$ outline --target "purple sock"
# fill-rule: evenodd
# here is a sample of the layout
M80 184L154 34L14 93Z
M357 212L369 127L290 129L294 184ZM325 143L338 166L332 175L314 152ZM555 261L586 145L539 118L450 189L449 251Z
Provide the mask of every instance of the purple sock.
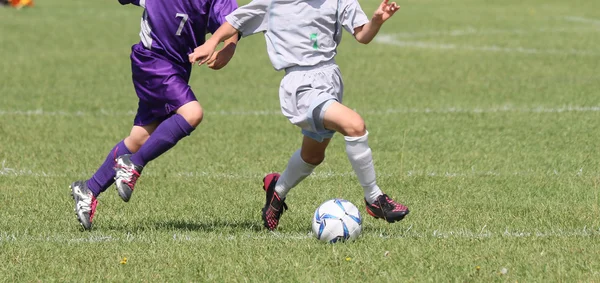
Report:
M145 165L173 147L178 141L187 136L195 129L179 114L175 114L161 123L142 146L139 151L132 155L130 160L135 164L141 166L145 166Z
M115 171L114 172L115 159L119 156L126 154L131 154L130 150L126 147L123 140L116 144L115 146L108 155L105 161L91 178L87 181L87 185L89 189L93 192L94 196L97 196L108 188L114 183Z

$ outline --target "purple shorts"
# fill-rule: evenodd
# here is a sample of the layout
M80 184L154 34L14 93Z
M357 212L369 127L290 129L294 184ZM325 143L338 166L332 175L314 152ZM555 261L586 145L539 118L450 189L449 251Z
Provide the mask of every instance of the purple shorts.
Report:
M138 96L139 100L137 113L134 120L134 125L138 126L142 126L150 124L154 122L161 122L173 114L179 108L185 104L197 100L188 83L191 71L191 64L188 66L183 66L167 59L162 56L144 48L141 44L137 44L132 47L131 57L133 85Z

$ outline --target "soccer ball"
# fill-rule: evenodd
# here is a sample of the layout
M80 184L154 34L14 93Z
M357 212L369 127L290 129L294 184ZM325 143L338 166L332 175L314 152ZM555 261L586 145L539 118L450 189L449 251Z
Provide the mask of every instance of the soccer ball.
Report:
M347 200L339 199L333 199L325 202L318 207L315 212L312 223L312 230L317 239L325 242L332 243L340 241L348 241L356 239L360 235L362 228L362 219L357 207Z

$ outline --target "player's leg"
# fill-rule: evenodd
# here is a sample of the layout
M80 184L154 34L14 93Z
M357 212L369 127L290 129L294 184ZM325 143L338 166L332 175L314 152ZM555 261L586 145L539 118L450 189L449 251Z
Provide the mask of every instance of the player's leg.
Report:
M274 190L281 198L285 198L290 190L312 173L314 169L317 166L322 163L325 157L325 151L331 139L325 139L321 142L309 137L305 136L303 138L302 147L291 156L286 168L278 180Z
M203 116L203 111L188 83L191 66L184 67L156 55L139 44L133 46L131 55L133 82L137 94L140 101L134 125L147 125L155 121L160 122L154 131L140 147L138 151L130 155L123 155L117 158L116 173L116 183L119 194L124 201L129 201L137 180L146 164L170 149L182 138L189 135L201 121Z
M376 178L371 149L368 144L368 133L364 121L360 115L351 109L337 102L333 102L326 110L323 119L323 125L328 129L334 130L343 134L346 142L346 153L353 168L363 189L368 212L373 216L377 218L382 218L391 223L403 219L409 212L408 208L401 204L394 201L382 192L376 182Z
M115 173L114 167L116 166L115 160L120 156L137 152L142 145L149 137L151 133L155 130L158 125L158 121L148 125L142 126L133 126L129 135L129 136L117 144L115 146L108 154L104 162L92 177L86 182L89 189L93 192L94 196L97 196L106 190L114 183Z
M116 174L114 168L116 164L116 159L120 156L133 153L137 151L158 125L156 122L145 126L134 126L131 131L129 136L115 145L109 153L103 163L92 176L91 178L85 181L77 181L71 184L70 188L75 202L75 210L79 221L84 228L88 230L92 228L93 217L95 213L97 205L97 197L111 186L115 181Z
M135 125L133 126L129 136L122 141L129 150L129 152L117 155L113 163L113 172L112 177L116 184L118 194L126 203L131 197L133 190L127 185L124 183L130 183L139 176L141 172L141 168L135 166L130 162L129 157L133 154L139 151L146 142L161 123L161 120L155 120L146 125Z
M97 205L97 196L106 190L114 181L115 173L113 168L115 164L115 158L120 155L130 153L127 147L125 146L124 141L119 141L108 154L103 164L98 169L91 178L86 181L76 181L70 185L71 193L75 203L75 210L78 220L85 230L91 230L93 218L94 217Z
M262 212L263 223L266 228L270 230L274 230L278 226L279 220L283 212L288 207L285 203L285 199L289 191L312 173L316 166L322 163L325 157L325 151L330 141L330 137L320 142L307 136L303 136L302 148L294 152L289 160L286 168L282 174L274 173L268 174L263 180L263 188L266 192L266 202Z
M131 130L129 136L124 139L123 142L130 152L126 154L132 154L139 151L143 144L148 140L150 136L156 129L159 125L161 121L155 121L147 125L134 125Z
M144 144L137 153L132 154L131 159L137 166L144 166L149 162L153 160L177 144L178 141L187 136L199 125L203 117L203 111L201 105L196 101L191 101L177 109L176 113L162 122Z
M131 161L135 164L143 167L149 162L153 160L173 147L183 138L189 135L201 123L203 116L203 111L201 105L196 101L190 101L177 109L176 113L162 122L150 136L146 142L141 146L139 151L131 155Z
M129 201L133 192L136 183L145 165L175 146L180 140L189 135L201 121L203 117L203 111L200 104L196 101L190 101L177 109L176 113L171 116L160 123L154 131L140 147L138 151L130 155L126 154L117 158L116 184L119 195L125 202Z

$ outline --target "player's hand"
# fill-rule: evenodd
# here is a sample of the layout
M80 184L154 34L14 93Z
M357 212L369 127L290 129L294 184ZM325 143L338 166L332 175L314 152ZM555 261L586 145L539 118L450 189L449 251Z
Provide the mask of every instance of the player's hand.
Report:
M194 49L194 52L188 55L189 57L189 62L193 64L197 62L198 62L198 66L206 63L212 56L215 50L216 46L216 45L209 41L207 41L202 45Z
M381 22L385 22L388 19L393 16L395 12L399 10L400 6L395 2L389 3L388 4L389 0L383 0L383 1L375 12L373 18L380 20Z
M214 70L218 70L222 68L227 65L234 55L236 47L236 44L232 43L230 43L226 46L224 46L221 50L214 52L210 59L206 62L207 66L212 69Z

